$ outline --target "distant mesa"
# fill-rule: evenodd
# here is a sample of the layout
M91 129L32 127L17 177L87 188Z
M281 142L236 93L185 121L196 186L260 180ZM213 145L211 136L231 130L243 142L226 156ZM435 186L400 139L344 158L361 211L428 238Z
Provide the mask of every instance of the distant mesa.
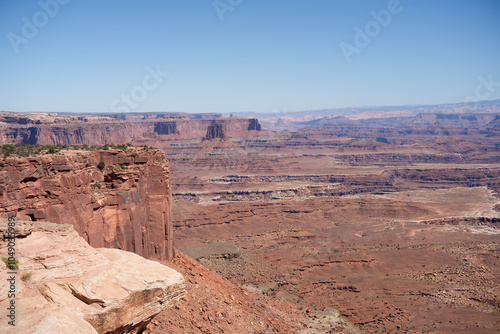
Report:
M226 123L218 122L216 123L215 121L207 127L207 131L205 137L203 137L201 142L196 146L204 149L198 153L202 154L211 152L213 154L213 149L220 149L224 150L237 148L239 146L228 139Z
M233 125L235 121L221 120L213 120L211 124L207 128L207 132L202 141L218 139L223 140L228 140L228 124ZM251 119L240 120L246 121L248 125L245 132L244 127L240 130L232 131L242 135L247 131L262 131L261 125L257 119L253 118Z
M214 123L210 125L209 125L207 129L207 133L203 140L210 140L218 138L219 139L227 139L227 135L226 124L222 123Z
M253 118L249 120L249 124L248 129L250 131L254 130L256 131L260 131L262 130L261 125L258 120L259 119Z
M0 112L0 144L7 144L72 145L93 145L134 143L145 144L162 148L166 146L165 141L188 140L199 140L205 136L208 140L216 138L223 139L227 138L244 139L261 135L262 128L258 120L254 118L222 118L217 114L190 115L167 113L152 114L148 113L76 115L65 115L42 113L33 113L27 114L8 112ZM207 134L207 128L211 132Z

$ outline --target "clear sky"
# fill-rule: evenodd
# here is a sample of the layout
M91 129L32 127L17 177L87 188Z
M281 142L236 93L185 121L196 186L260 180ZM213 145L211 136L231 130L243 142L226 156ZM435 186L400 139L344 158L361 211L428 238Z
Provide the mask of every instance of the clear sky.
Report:
M313 0L114 0L52 0L30 1L0 0L0 110L72 112L151 111L192 112L293 111L356 106L414 104L432 104L464 101L468 98L500 99L500 0Z

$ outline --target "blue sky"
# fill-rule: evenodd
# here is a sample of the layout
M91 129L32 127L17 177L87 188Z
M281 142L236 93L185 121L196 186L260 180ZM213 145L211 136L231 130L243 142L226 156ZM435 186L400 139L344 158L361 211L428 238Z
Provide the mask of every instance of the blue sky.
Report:
M469 98L500 99L500 0L369 0L364 1L338 0L156 0L142 1L52 0L30 1L0 0L0 110L72 112L154 111L190 112L296 111L353 106L423 104L462 102ZM346 57L341 45L350 50L351 54ZM378 22L371 11L380 15Z

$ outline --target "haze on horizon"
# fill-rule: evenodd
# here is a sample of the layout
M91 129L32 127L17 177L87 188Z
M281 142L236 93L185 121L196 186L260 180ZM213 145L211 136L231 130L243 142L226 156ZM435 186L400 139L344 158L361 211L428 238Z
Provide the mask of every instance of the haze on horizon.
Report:
M67 112L151 112L158 111L181 112L276 112L339 108L343 107L459 103L472 99L491 100L500 98L500 2L495 0L459 0L419 1L413 0L339 1L317 0L313 4L297 0L275 2L235 0L187 1L99 1L42 0L28 2L6 1L0 2L0 110Z

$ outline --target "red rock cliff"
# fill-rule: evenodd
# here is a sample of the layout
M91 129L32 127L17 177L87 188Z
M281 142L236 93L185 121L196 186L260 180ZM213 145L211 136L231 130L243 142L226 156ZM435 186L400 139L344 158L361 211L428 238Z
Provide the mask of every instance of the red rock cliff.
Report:
M14 216L20 219L74 224L75 230L92 246L115 248L134 252L146 258L171 259L173 255L173 238L171 208L172 203L169 171L169 167L163 153L157 150L146 151L141 148L130 148L125 152L118 150L92 151L62 151L58 154L24 158L7 158L0 161L0 217ZM103 170L98 167L100 162L104 163Z
M257 135L262 129L257 119L237 118L198 119L176 118L146 118L142 120L127 121L102 117L83 117L46 114L34 114L0 113L0 144L14 144L18 143L31 144L52 145L63 144L61 145L83 144L92 145L137 143L157 146L165 140L190 139L202 139L214 124L221 124L227 137L232 138L247 138Z

